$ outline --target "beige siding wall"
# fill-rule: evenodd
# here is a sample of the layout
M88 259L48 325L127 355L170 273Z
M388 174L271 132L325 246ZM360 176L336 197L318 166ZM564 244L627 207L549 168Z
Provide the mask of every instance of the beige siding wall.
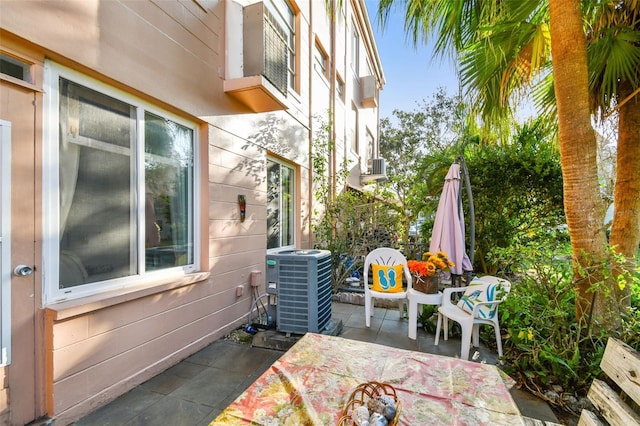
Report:
M300 215L296 218L299 229L296 238L298 248L309 248L310 222L309 182L309 131L305 123L301 123L287 112L274 112L272 113L256 114L250 119L244 116L205 117L213 124L210 136L210 185L211 207L210 212L215 218L210 226L224 231L224 236L217 234L209 235L213 239L220 237L224 238L210 247L213 265L228 259L217 258L215 253L232 254L247 258L247 253L242 250L249 250L249 254L257 252L256 264L257 270L264 271L264 256L266 248L266 161L267 155L274 155L285 160L295 167L298 180L298 201ZM247 198L247 208L246 219L244 223L239 222L239 211L237 201L238 194L244 194Z
M58 422L64 424L112 399L123 392L148 379L225 334L230 326L229 319L242 317L247 311L246 299L236 297L235 291L228 290L229 285L219 284L231 280L236 271L220 274L217 278L152 295L73 317L55 321L53 325L53 408Z
M294 165L297 175L297 219L296 243L299 248L311 247L312 184L310 178L310 114L320 114L327 123L331 81L319 77L313 67L314 40L317 34L328 52L331 47L329 26L322 0L294 1L299 11L298 32L298 93L289 95L287 111L255 114L223 92L225 46L234 29L225 28L223 16L232 0L125 1L111 0L33 0L29 1L2 1L0 48L5 52L22 54L15 44L29 52L30 61L40 65L48 58L167 109L199 124L201 132L203 272L177 281L167 281L106 295L102 294L46 307L40 304L42 274L34 274L37 313L28 319L32 327L18 336L33 336L30 347L14 344L14 355L29 348L29 368L20 368L20 375L36 370L27 380L37 385L35 401L31 390L27 408L18 388L7 389L7 374L13 366L0 370L0 425L18 405L21 411L56 417L56 424L65 425L95 409L212 342L245 322L251 304L249 274L258 270L261 293L264 289L264 266L266 247L266 156L274 155ZM353 75L344 56L349 50L351 20L342 18L336 41L338 69L347 87L347 101L335 104L340 142L349 132ZM40 207L42 191L40 176L18 183L36 191L32 201ZM43 215L37 206L31 214L35 223L14 222L39 233ZM238 194L247 196L246 221L239 222ZM372 109L361 114L361 129L376 122ZM36 152L24 161L38 165L41 153ZM42 102L36 102L35 118L42 120ZM42 87L42 71L37 72L36 90ZM43 331L39 325L45 309L47 314ZM36 359L44 353L46 369ZM37 271L47 263L36 260ZM43 236L38 233L36 254ZM235 295L239 286L244 290L241 296ZM347 152L340 144L339 156ZM9 34L14 45L8 47ZM42 134L39 121L37 135Z
M220 113L234 108L222 93L222 75L220 54L222 46L222 23L220 18L225 3L216 1L209 2L211 9L204 11L194 0L170 1L31 0L26 2L18 1L3 1L0 22L2 28L45 48L48 56L72 67L81 67L91 73L100 74L125 87L134 89L140 93L157 99L195 116Z
M7 367L0 367L0 424L10 424L10 420L8 392L8 388Z
M254 270L264 272L264 255L266 248L266 182L264 178L266 165L265 150L233 134L212 126L210 132L211 141L209 159L209 189L210 193L209 248L211 269L214 279L236 271L236 276L231 281L227 275L222 282L231 288L248 283L250 272ZM241 194L246 196L246 217L244 222L239 221L240 214L237 197ZM250 289L246 286L245 291L248 296Z

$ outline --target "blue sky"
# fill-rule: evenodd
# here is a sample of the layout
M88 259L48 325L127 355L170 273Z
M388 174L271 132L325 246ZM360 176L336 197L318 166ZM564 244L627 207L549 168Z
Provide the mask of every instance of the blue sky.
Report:
M384 31L379 27L377 13L378 1L374 0L366 0L369 15L386 79L386 84L380 94L380 118L391 117L393 109L408 111L416 109L418 103L431 97L439 87L445 87L448 94L453 95L458 93L458 83L454 66L450 62L432 58L431 47L420 44L414 48L412 41L406 39L404 31L404 16L402 10L392 12Z

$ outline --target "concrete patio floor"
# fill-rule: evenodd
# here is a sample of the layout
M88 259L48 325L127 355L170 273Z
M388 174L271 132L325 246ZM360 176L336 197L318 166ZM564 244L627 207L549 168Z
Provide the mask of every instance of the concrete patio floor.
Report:
M220 339L160 374L74 423L77 426L162 425L191 426L207 426L228 405L234 400L277 359L282 355L283 351ZM408 322L406 318L400 319L398 309L375 308L370 328L365 327L364 306L332 302L332 319L336 322L342 321L343 328L340 337L379 344L398 348L447 356L459 357L460 340L454 337L445 342L441 337L438 347L434 345L434 335L419 329L416 341L408 338ZM558 423L556 416L545 402L526 392L514 388L511 392L523 416L546 422ZM479 348L472 348L472 353L477 350L479 354L475 361L496 364L498 360L497 353L483 345Z

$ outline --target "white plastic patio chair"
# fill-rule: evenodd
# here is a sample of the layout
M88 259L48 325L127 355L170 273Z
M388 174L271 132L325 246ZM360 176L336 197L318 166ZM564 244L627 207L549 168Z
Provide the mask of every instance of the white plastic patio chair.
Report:
M471 340L473 339L474 348L479 346L479 327L484 324L494 326L498 354L501 358L503 351L499 323L498 305L506 299L510 291L511 285L509 281L493 276L483 276L483 277L472 280L471 285L480 283L501 284L503 292L501 296L493 301L483 302L478 302L474 305L472 313L466 311L453 302L451 296L455 293L465 293L470 287L445 288L443 293L442 304L438 310L438 317L436 330L435 345L439 343L440 330L444 321L444 340L448 340L448 320L450 319L459 323L462 329L461 344L461 359L468 360L469 356ZM484 318L481 314L482 307L487 307L494 312Z
M407 264L407 260L401 252L392 248L383 247L375 249L368 254L365 259L363 274L365 294L365 318L366 327L370 327L371 317L373 314L373 299L386 299L399 301L399 309L400 319L402 319L404 310L404 304L407 297L407 291L412 288L412 277ZM369 284L369 271L373 264L385 265L403 265L404 276L407 286L404 291L396 292L381 292L370 289Z

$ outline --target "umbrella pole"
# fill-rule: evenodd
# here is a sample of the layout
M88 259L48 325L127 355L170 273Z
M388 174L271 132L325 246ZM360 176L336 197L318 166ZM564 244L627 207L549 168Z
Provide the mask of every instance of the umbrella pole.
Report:
M456 160L456 162L460 164L461 168L461 172L464 178L465 185L469 203L469 216L470 228L469 232L470 236L470 242L469 257L472 267L474 262L475 244L475 214L473 198L468 170L464 159L464 155L460 154ZM472 271L464 273L467 283L470 282ZM461 201L462 193L460 190L460 203Z
M473 197L471 189L469 174L463 157L462 156L461 161L462 172L464 176L465 183L467 194L469 201L470 223L470 250L469 255L472 266L474 261L475 243L475 215Z

